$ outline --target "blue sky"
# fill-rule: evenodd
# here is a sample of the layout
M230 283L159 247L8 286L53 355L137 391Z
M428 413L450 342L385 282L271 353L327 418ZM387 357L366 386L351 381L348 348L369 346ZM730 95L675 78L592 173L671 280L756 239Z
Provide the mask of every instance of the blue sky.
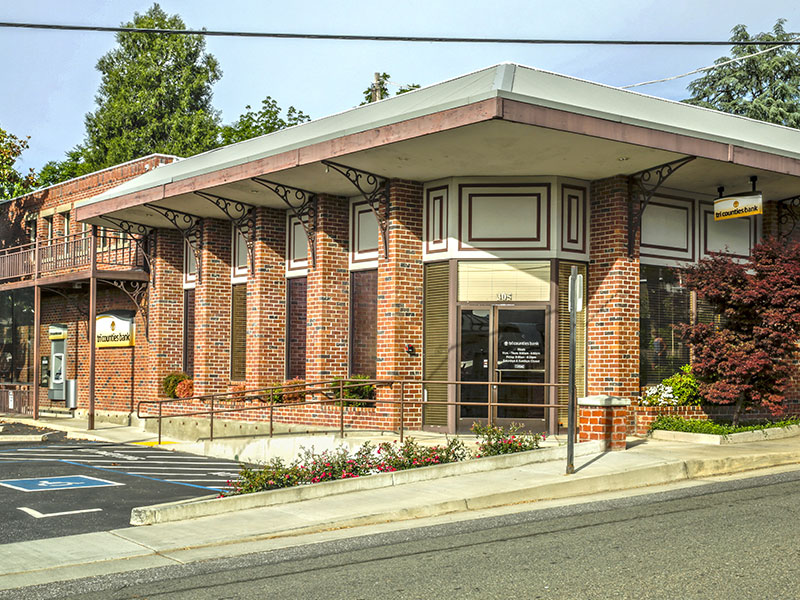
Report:
M674 0L670 2L642 0L547 1L421 0L320 1L163 0L159 3L168 13L179 13L190 28L257 31L494 37L669 39L729 39L731 27L743 22L752 33L771 29L777 18L786 18L788 31L800 31L800 2L789 0L757 2L738 0ZM220 62L224 77L214 86L214 102L226 123L236 119L248 103L255 106L269 94L283 107L293 105L315 118L357 106L375 71L389 72L392 82L430 84L503 61L511 61L613 85L622 85L678 74L713 63L728 47L587 47L355 42L209 38L206 47ZM20 136L31 135L30 146L17 166L38 168L49 160L64 158L64 152L82 140L84 114L94 109L94 97L100 79L95 67L97 60L115 45L114 34L0 29L0 54L3 58L3 88L0 94L0 127ZM114 26L131 19L134 12L146 12L152 0L0 0L0 21L36 22ZM638 89L653 95L679 100L685 97L689 78Z

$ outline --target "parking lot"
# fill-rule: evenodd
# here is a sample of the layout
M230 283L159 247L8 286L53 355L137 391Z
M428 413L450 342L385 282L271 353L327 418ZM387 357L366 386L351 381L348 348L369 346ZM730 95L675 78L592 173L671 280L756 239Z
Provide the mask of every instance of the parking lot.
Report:
M92 442L72 442L57 434L45 442L8 445L0 445L0 523L0 544L128 527L131 509L135 507L217 494L225 490L238 473L240 463L165 450L145 445Z

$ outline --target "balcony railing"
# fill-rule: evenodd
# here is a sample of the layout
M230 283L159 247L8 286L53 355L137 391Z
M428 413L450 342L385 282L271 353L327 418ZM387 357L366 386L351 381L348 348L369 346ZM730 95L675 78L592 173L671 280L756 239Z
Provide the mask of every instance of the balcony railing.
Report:
M91 250L92 232L86 231L65 236L42 240L6 249L0 249L0 282L31 279L52 275L65 274L90 268L92 264ZM96 265L98 270L145 270L146 262L139 246L123 232L102 230L97 234Z

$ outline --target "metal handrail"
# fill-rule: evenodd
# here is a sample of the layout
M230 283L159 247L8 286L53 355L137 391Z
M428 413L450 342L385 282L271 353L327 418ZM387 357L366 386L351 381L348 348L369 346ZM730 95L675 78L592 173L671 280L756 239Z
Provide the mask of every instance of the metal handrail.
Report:
M224 392L185 398L172 398L138 401L136 414L139 419L158 418L158 444L162 439L162 418L184 417L210 415L210 440L214 438L214 415L261 410L269 410L269 437L273 436L275 407L284 408L321 404L338 405L340 409L339 433L344 438L344 404L354 400L344 398L344 389L370 385L378 387L392 387L396 384L400 384L400 400L355 400L373 403L399 405L399 435L401 443L404 438L404 414L406 405L478 406L487 408L488 420L492 424L492 409L497 407L508 408L542 408L557 409L560 405L556 403L513 403L492 401L493 392L500 386L536 388L565 388L567 383L482 382L441 380L387 380L383 379L365 380L340 379L275 386L248 390ZM429 384L487 386L488 402L436 401L405 399L406 385L416 386ZM185 413L164 415L163 406L187 402L204 402L209 404L209 409ZM338 396L323 399L282 402L274 398L298 394L309 395L318 394ZM218 402L228 400L240 402L257 401L262 403L255 406L241 406L234 408L219 408ZM141 415L142 405L157 405L158 415ZM263 400L264 396L269 397L268 401Z

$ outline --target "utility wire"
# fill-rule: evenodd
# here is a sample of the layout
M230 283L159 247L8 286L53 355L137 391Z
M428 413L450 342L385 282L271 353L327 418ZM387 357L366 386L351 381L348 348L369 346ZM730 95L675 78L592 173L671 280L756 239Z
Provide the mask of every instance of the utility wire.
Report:
M216 37L236 37L321 40L399 42L466 43L499 44L560 45L620 45L643 46L740 46L763 45L789 45L800 44L800 41L783 42L775 41L726 41L704 40L618 40L507 38L484 38L433 36L365 35L306 33L254 32L235 31L176 29L147 29L127 27L89 26L76 25L6 22L0 22L0 28L11 28L70 31L159 34L157 35L198 35Z
M700 68L678 75L659 79L642 82L625 86L621 86L621 89L629 89L642 86L674 80L695 74L715 69L733 63L774 51L786 46L796 44L800 42L800 35L790 40L758 52Z

